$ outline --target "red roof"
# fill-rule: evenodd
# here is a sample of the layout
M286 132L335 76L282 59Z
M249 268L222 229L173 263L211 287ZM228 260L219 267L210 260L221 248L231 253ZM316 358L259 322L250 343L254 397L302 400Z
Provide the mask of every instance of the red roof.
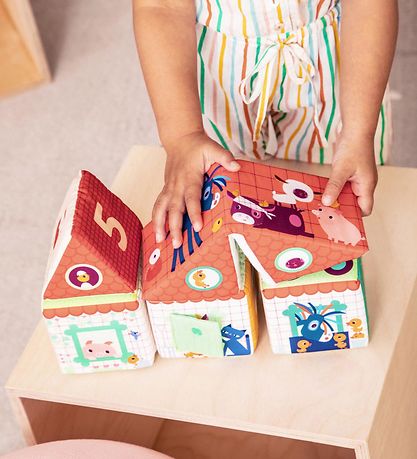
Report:
M251 262L256 262L273 283L291 279L327 268L341 262L359 257L368 250L359 207L349 184L346 184L338 200L338 208L326 208L321 205L321 195L327 182L326 178L240 160L241 170L232 174L216 164L208 172L203 188L203 206L205 196L214 201L210 209L203 211L204 226L198 235L184 230L183 264L178 250L175 256L170 236L162 244L156 244L151 223L144 228L143 250L144 254L143 289L144 298L152 302L192 301L224 299L240 295L230 248L229 235L236 234L243 236L247 244L245 250ZM188 243L188 233L193 244Z
M93 175L86 171L82 171L79 178L69 190L55 231L44 291L44 298L51 299L104 294L131 292L137 289L137 285L142 226L137 216L116 196L109 190Z

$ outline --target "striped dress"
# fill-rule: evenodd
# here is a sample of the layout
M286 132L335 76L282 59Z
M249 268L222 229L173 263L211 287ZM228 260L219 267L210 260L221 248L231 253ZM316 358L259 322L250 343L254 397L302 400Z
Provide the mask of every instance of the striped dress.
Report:
M267 159L271 156L312 162L331 163L336 137L341 128L338 88L339 61L340 57L339 34L341 9L340 0L196 0L199 95L205 130L209 136L236 155L243 154L256 159ZM377 163L385 163L391 140L389 101L387 96L382 104L375 142L375 152Z

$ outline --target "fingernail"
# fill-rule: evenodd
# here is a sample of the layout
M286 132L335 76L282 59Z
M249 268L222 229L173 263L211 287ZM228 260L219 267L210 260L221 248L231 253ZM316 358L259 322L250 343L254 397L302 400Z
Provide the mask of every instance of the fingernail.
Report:
M232 168L236 170L240 168L240 167L239 163L235 161L231 161L230 165Z
M332 203L332 199L331 197L327 195L323 195L322 200L323 205L328 206L330 206Z
M195 231L198 232L202 229L202 225L201 223L197 223L193 225Z
M162 234L160 233L156 233L155 237L156 243L159 243L163 241L163 239L164 239Z
M174 239L172 242L174 249L175 249L179 248L182 244L181 241L177 240Z

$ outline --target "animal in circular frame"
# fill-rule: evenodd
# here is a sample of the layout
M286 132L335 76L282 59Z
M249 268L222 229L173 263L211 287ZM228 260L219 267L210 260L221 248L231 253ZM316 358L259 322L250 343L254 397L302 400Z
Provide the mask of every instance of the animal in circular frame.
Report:
M68 285L78 290L92 290L100 286L103 280L102 274L100 270L94 266L87 264L78 264L72 266L66 271L65 275L65 279Z
M290 273L291 272L299 272L304 270L308 268L311 264L313 260L313 255L306 249L298 247L294 247L285 250L281 252L276 256L275 261L275 266L278 270Z
M200 266L192 269L188 272L185 278L185 282L188 287L194 290L201 291L207 291L212 290L220 286L223 280L223 276L221 272L216 268L209 266Z

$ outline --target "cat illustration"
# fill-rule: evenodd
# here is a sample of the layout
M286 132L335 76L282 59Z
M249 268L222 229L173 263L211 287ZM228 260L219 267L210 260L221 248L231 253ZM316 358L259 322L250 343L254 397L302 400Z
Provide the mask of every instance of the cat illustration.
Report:
M249 355L251 352L250 339L249 335L245 334L246 330L240 330L233 328L230 324L222 328L221 333L223 338L224 348L224 354L225 356L228 350L234 355ZM239 340L245 336L246 344L246 348Z

